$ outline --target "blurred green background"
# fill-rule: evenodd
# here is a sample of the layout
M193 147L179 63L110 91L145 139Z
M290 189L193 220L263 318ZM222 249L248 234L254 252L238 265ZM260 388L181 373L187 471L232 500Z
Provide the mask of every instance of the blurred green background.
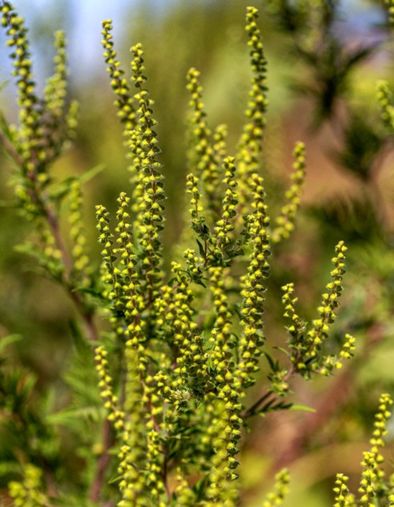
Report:
M327 34L322 33L318 62L308 61L296 48L296 41L311 35L284 23L270 2L254 1L261 10L261 23L268 61L269 111L264 146L263 171L267 182L270 207L275 211L280 207L289 177L293 145L298 139L306 142L308 162L302 209L295 235L277 252L268 299L268 334L277 345L285 334L278 326L280 285L288 281L296 282L304 315L311 316L327 278L334 242L343 238L349 245L349 267L336 331L339 339L346 330L358 337L358 352L351 366L332 379L294 386L297 402L320 409L314 414L301 412L279 413L254 422L245 448L242 472L246 499L257 505L267 486L267 471L280 464L289 464L293 476L291 496L287 505L328 506L333 477L338 470L348 474L356 481L362 452L365 448L380 391L394 392L394 325L393 314L394 278L394 211L393 146L380 123L375 87L377 79L393 80L393 41L384 24L384 13L379 2L343 1ZM69 38L71 95L80 101L80 119L76 142L53 168L59 178L72 174L81 174L102 163L104 169L84 187L86 224L92 258L98 262L94 213L94 205L101 202L113 210L117 194L129 186L122 139L100 45L101 19L113 17L115 41L126 69L129 61L128 48L138 40L144 44L149 85L155 104L168 195L165 240L168 253L181 235L186 167L185 130L188 97L185 88L185 74L192 65L201 70L205 102L211 127L223 122L229 125L229 149L233 151L242 127L250 74L244 31L244 10L250 2L221 0L211 1L118 1L15 0L14 4L30 27L37 79L40 84L51 68L53 30L65 29ZM74 348L70 326L74 310L60 288L40 276L33 262L15 250L29 228L12 206L11 163L1 152L0 193L0 337L16 333L24 338L2 352L6 363L32 372L37 380L36 395L51 393L53 406L60 408L66 405L71 395L64 380L72 361ZM0 106L7 118L15 118L15 89L5 47L2 43ZM14 455L13 441L0 446L0 482L5 485ZM73 467L78 465L70 449L62 451ZM361 54L349 68L341 75L348 58L357 54ZM393 446L388 446L388 462L393 462ZM394 420L388 440L394 438Z

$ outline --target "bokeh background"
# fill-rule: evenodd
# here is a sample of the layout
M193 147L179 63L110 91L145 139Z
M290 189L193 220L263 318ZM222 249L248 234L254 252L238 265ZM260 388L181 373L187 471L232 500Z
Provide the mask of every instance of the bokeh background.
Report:
M302 27L286 26L270 2L254 1L261 10L261 22L268 60L269 110L262 169L267 181L270 206L274 211L281 205L289 176L293 144L299 139L306 143L308 158L306 183L297 231L277 255L267 302L267 325L273 346L281 343L284 333L278 325L280 285L293 280L299 290L301 310L306 317L311 317L329 272L329 263L336 240L344 239L349 245L349 265L336 332L338 339L347 330L358 338L357 358L334 378L309 385L302 383L293 386L297 402L318 410L314 413L306 411L273 414L253 422L244 455L242 474L246 499L257 506L269 482L269 473L283 464L290 467L293 478L289 506L329 506L333 477L338 470L348 474L356 481L362 452L365 448L380 391L394 392L394 257L393 250L394 212L393 145L380 122L375 87L378 79L393 79L393 40L385 24L384 10L378 1L346 0L339 3L338 16L321 38L319 61L309 62L296 48L296 39L309 36ZM94 214L94 205L101 202L113 210L117 194L128 186L121 132L101 50L101 20L112 17L116 44L125 67L129 61L128 48L137 41L144 43L150 90L154 99L168 195L165 239L169 253L182 231L185 171L185 127L188 97L185 88L185 74L192 65L201 70L205 102L211 126L224 122L229 125L229 147L234 147L241 130L250 76L244 28L245 1L119 0L13 0L16 7L29 25L37 80L41 86L51 69L53 31L64 28L69 40L71 95L80 101L80 119L76 142L52 169L59 178L101 167L101 172L85 186L85 212L92 262L98 262ZM0 153L0 336L15 334L24 337L4 351L4 361L35 376L35 392L58 409L67 404L70 395L67 377L75 348L70 327L74 311L61 289L38 273L34 263L15 248L25 237L28 226L12 206L12 163ZM9 119L16 118L15 89L3 33L0 37L0 108ZM12 471L16 438L2 427L2 409L0 405L0 486L6 484ZM66 445L62 452L71 469L77 469L84 457L75 458ZM388 464L394 464L394 420L388 439ZM38 436L23 435L28 446ZM355 61L345 68L352 55Z

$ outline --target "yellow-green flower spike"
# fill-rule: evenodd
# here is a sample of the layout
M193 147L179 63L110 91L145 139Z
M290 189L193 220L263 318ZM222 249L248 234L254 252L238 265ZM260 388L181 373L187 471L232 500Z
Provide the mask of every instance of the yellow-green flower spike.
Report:
M202 98L202 87L200 83L200 73L196 68L191 68L187 75L187 88L190 94L190 100L189 104L191 109L189 122L190 124L188 157L189 155L189 169L197 178L201 182L203 191L203 197L206 201L208 210L218 212L217 204L219 177L219 166L216 161L211 132L207 124L206 115ZM216 149L221 148L223 131L221 129L216 143Z
M132 232L132 227L130 215L131 209L130 197L122 191L118 198L118 207L116 215L117 222L115 230L115 244L113 250L114 256L118 259L113 273L116 277L118 296L115 305L116 311L124 315L127 321L132 321L134 318L133 309L134 311L135 298L138 292L138 273L137 266L138 262L135 253L134 240ZM116 330L119 336L125 335L125 331L123 326L119 326Z
M351 494L349 490L348 485L349 478L345 475L339 472L336 476L335 485L333 489L335 496L333 507L356 507L355 499L353 494Z
M345 336L344 342L339 353L339 358L347 360L354 356L355 348L355 338L351 335L347 333Z
M137 113L137 133L141 150L137 164L137 174L142 191L138 205L138 215L139 233L138 240L142 251L140 256L143 258L142 269L145 282L145 290L149 306L157 295L162 277L161 264L161 245L160 234L164 226L163 199L164 201L163 180L159 158L159 151L157 135L154 129L156 124L152 109L153 102L150 98L148 92L144 87L146 79L144 75L144 56L141 43L130 48L133 56L132 65L132 78L138 92L134 97L138 106Z
M380 396L378 410L375 416L374 428L372 436L370 440L371 447L369 451L364 452L362 464L362 472L359 489L360 497L360 505L369 507L374 506L378 493L382 486L382 482L384 478L384 473L382 469L382 465L384 461L381 451L385 444L383 439L387 432L387 423L391 415L391 409L393 402L391 396L385 393Z
M68 107L66 103L67 93L67 79L68 71L67 66L66 39L63 31L59 31L55 33L55 55L53 61L54 71L52 75L47 79L44 92L43 107L40 117L40 124L43 137L40 144L46 149L41 150L40 159L48 165L58 157L66 145L66 141L73 140L77 123L78 103L72 100Z
M40 469L30 464L29 464L24 467L24 476L22 482L13 481L9 483L8 488L10 497L12 498L14 507L49 507L49 500L45 493L42 490L42 478L43 474Z
M210 334L209 343L210 348L209 359L210 366L215 370L215 381L220 385L226 383L226 373L230 373L233 365L231 363L231 351L234 344L232 342L232 316L229 309L228 300L225 290L224 283L226 272L221 266L211 266L208 271L210 288L212 296L215 315L215 319L213 327Z
M275 479L274 487L273 491L269 492L266 497L262 504L262 507L277 507L282 506L285 499L289 491L290 476L288 471L285 469L276 474Z
M41 254L39 260L40 265L55 279L61 280L65 270L61 252L56 244L54 237L48 226L45 222L41 221L36 224L36 227L39 239L39 250Z
M253 210L248 225L251 246L250 259L246 275L241 278L242 287L241 294L243 301L241 312L241 322L243 330L239 345L239 376L244 387L254 383L254 374L258 369L258 362L262 353L262 349L265 339L262 327L263 319L263 309L265 286L265 281L268 275L269 269L270 244L268 211L265 201L265 195L263 178L254 173L249 180L253 197L252 206Z
M135 127L135 112L133 102L133 97L127 79L119 61L114 46L112 32L112 20L104 20L102 24L102 45L104 49L103 55L107 66L107 71L111 79L111 85L116 97L115 104L118 116L123 124L125 125L125 130L128 132Z
M127 419L125 423L125 428L122 434L122 444L118 453L119 463L118 471L122 479L120 483L120 487L122 494L122 499L117 506L122 507L130 507L136 505L140 505L144 483L142 470L143 470L146 453L145 416L143 401L143 390L140 377L139 364L139 355L137 350L131 346L127 346L125 351L126 369L126 375L124 409Z
M342 292L342 281L345 270L345 253L347 248L342 240L335 246L335 257L332 258L333 269L330 274L332 279L326 286L326 292L323 293L321 302L318 308L319 318L312 321L311 328L306 334L305 341L307 348L301 356L304 362L312 361L312 370L318 371L321 365L321 351L324 344L327 339L330 327L336 319L336 315L335 311L339 303L339 299ZM322 372L323 374L327 373L325 367Z
M30 52L29 43L27 36L28 32L23 19L17 15L11 3L5 0L0 7L2 25L8 28L6 32L8 37L7 44L12 50L11 57L13 60L14 69L13 73L16 77L18 86L18 98L20 129L18 135L19 140L18 145L18 149L24 161L25 166L24 170L29 173L35 172L36 165L32 160L32 154L38 150L39 140L42 134L40 131L39 119L38 100L36 94L36 85L33 79L32 72L32 64Z
M284 308L284 317L290 322L286 328L290 335L289 346L291 350L290 357L296 371L308 377L312 372L327 375L331 374L333 370L343 367L343 361L353 357L355 350L355 339L351 334L346 334L342 346L336 354L325 354L323 350L327 339L330 328L336 317L335 312L342 289L342 279L344 272L344 255L346 248L343 242L339 242L336 248L337 256L332 259L335 268L331 272L332 281L326 285L326 292L323 296L322 302L318 310L322 318L314 320L310 326L296 313L295 306L298 299L294 294L294 284L290 283L282 287L283 294L282 301Z
M106 410L108 420L112 422L115 429L120 432L124 429L125 421L125 414L119 407L119 401L117 396L113 392L113 382L109 372L108 361L108 354L103 346L97 346L95 349L95 359L97 374L98 372L100 393Z
M233 232L235 227L234 220L237 210L238 199L237 190L237 185L235 161L234 157L226 157L224 160L224 176L223 180L225 191L222 202L220 218L216 222L214 229L214 237L219 253L226 249L226 246L230 244L233 238Z
M288 283L282 287L282 302L284 309L284 318L289 321L289 325L286 328L292 337L292 341L295 345L298 342L304 330L305 325L297 313L295 307L298 299L295 295L294 284L292 283Z
M118 292L118 288L114 271L114 265L115 257L113 251L114 238L109 225L110 220L109 213L105 207L101 205L96 205L96 213L97 229L99 233L98 241L102 247L101 252L103 262L102 267L102 281L104 285L104 291L109 300L114 301L116 298Z
M55 33L55 54L53 62L54 66L54 73L47 79L43 98L44 109L41 113L40 117L40 121L43 137L40 144L46 147L41 156L42 162L50 163L58 157L65 145L66 141L73 139L77 123L78 102L72 101L67 108L66 102L67 94L67 78L68 72L67 65L66 42L64 32L60 31Z
M394 505L394 473L392 473L389 478L388 489L388 497L389 507L393 507Z
M384 2L387 12L388 17L388 21L391 27L394 27L394 0L384 0Z
M76 100L72 100L65 116L66 132L66 139L73 140L75 136L78 124L79 104Z
M233 388L231 379L225 388L219 391L218 399L213 402L212 409L214 416L209 429L209 434L212 441L212 445L214 453L210 460L210 469L208 478L209 484L207 491L208 500L205 505L209 506L224 505L230 507L234 507L237 505L238 495L237 481L238 477L237 470L239 464L237 459L238 449L238 443L240 439L242 421L239 414L241 406L239 402L239 392Z
M197 503L196 496L194 492L188 483L181 470L178 468L176 477L177 483L175 490L176 505L180 507L194 507Z
M393 400L389 394L383 393L380 397L378 411L375 416L374 427L373 433L371 439L370 438L371 450L372 452L378 455L380 451L380 449L384 447L384 442L383 438L387 433L387 423L391 416L391 408L393 404ZM379 458L380 463L382 463L382 457Z
M186 186L187 191L190 195L190 207L189 211L192 219L192 224L196 225L201 222L201 216L203 212L203 207L201 203L201 195L198 186L198 178L193 174L191 173L187 175Z
M55 117L62 117L64 113L65 101L67 93L67 66L66 45L65 34L61 31L55 32L55 47L56 53L54 59L54 74L48 78L44 93L44 98L47 108L52 112Z
M384 123L389 130L394 131L394 105L393 101L392 94L387 81L378 81L377 88L377 98L380 108L381 113L381 117Z
M237 150L237 163L239 167L240 181L240 196L242 204L247 198L247 181L251 174L259 170L263 134L266 122L266 114L268 102L267 97L266 71L267 63L264 52L261 34L257 24L258 16L258 10L254 7L247 7L246 16L246 30L248 38L248 45L250 49L250 58L253 75L251 88L249 94L248 106L246 112L246 120Z
M216 127L213 133L213 155L215 162L218 167L221 167L223 163L227 153L227 144L228 128L226 124L221 124Z
M117 110L117 114L123 126L123 130L124 144L127 151L126 156L129 161L128 170L130 177L130 181L133 191L133 202L137 202L139 198L141 189L138 183L136 162L134 158L138 158L139 152L139 148L136 130L136 105L134 99L134 95L132 91L125 72L122 68L116 52L114 46L112 31L112 20L104 20L102 24L102 45L104 49L103 55L107 66L107 71L111 80L111 86L116 98L114 104ZM132 211L137 212L137 207L135 204Z
M193 293L190 287L190 279L177 262L173 262L171 268L174 278L174 284L163 286L161 296L157 303L157 327L165 332L165 337L175 348L177 352L175 362L173 366L173 378L171 382L171 388L175 390L191 388L197 388L202 379L206 377L207 366L204 362L202 339L198 332L198 327L193 321L194 311L192 307Z
M305 177L305 147L303 143L298 142L295 147L293 155L295 160L293 166L293 172L291 177L292 183L290 187L285 194L286 201L275 220L275 224L272 231L272 243L280 243L283 239L287 239L294 230L296 217L300 204L300 196Z
M73 270L76 277L80 282L85 283L88 281L89 269L89 259L86 253L86 238L82 220L82 195L79 181L76 180L72 182L69 195L70 209L69 219L70 227L70 236L72 243L72 248L71 252L73 260Z
M163 411L163 402L162 395L157 386L157 379L150 375L146 375L144 382L144 387L143 400L147 407L145 427L146 435L146 443L145 478L145 484L153 505L162 505L160 499L165 490L162 471L163 469L163 462L165 455L161 434L162 428L161 422Z

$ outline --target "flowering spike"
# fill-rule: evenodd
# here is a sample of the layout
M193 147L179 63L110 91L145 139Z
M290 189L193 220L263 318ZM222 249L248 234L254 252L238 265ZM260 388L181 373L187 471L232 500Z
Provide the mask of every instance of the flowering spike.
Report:
M295 147L293 155L295 160L293 166L293 173L291 177L292 183L290 187L285 194L286 202L282 207L278 216L275 220L275 225L272 232L272 239L273 243L278 243L285 239L287 239L294 230L294 223L300 204L300 195L305 176L305 147L303 143L298 142Z
M225 192L222 200L221 213L221 217L216 222L214 229L214 234L216 243L219 250L224 249L230 244L233 238L234 224L234 219L236 216L236 210L238 202L236 172L235 161L233 157L226 157L224 160L224 176L223 181L225 188Z
M213 155L216 163L218 167L221 167L223 163L227 153L227 144L228 128L226 124L221 124L216 127L213 133Z
M21 482L15 481L11 481L8 486L10 496L13 500L13 505L16 507L47 507L49 504L49 500L46 495L41 491L42 487L42 478L43 474L41 470L35 466L30 464L24 466L23 480Z
M200 76L200 72L195 68L191 68L187 75L187 88L190 94L190 100L189 104L191 109L189 123L190 123L189 142L189 168L192 173L196 175L198 180L201 181L204 197L207 203L207 208L211 211L218 213L217 191L219 180L219 165L215 157L215 146L212 145L212 134L208 126L204 106L202 99L202 87L199 80ZM216 149L222 149L222 138L223 134L222 129L216 134L217 140Z
M244 203L247 198L247 194L248 190L247 181L253 172L258 172L260 162L259 158L262 148L262 139L266 121L265 117L268 103L267 98L266 70L267 64L264 52L261 34L257 24L258 14L258 10L254 7L247 7L246 16L246 30L248 37L248 45L250 49L250 58L253 74L251 88L249 92L249 99L246 111L246 122L238 145L237 154L237 162L239 166L240 182L240 194L241 202Z
M113 382L109 372L108 363L108 356L107 352L103 346L97 346L95 349L95 356L96 368L98 375L100 392L107 414L108 420L112 422L115 429L120 432L124 429L125 419L125 414L119 407L119 401L117 396L113 392Z
M114 47L112 32L112 20L104 20L102 24L102 36L103 34L102 44L104 51L103 55L107 66L107 71L111 79L111 85L116 97L115 104L118 116L125 127L125 131L129 132L135 125L135 113L132 94L124 71L121 67L121 65Z
M296 343L300 340L305 327L305 322L304 324L296 311L295 306L298 300L298 299L294 294L294 283L288 283L282 287L283 296L282 297L282 302L284 309L284 317L289 321L289 325L286 328L292 337L292 341Z
M318 308L319 318L312 321L310 329L306 335L305 341L307 345L307 349L302 356L303 362L312 361L312 367L315 371L320 369L321 374L327 374L331 371L324 366L321 369L322 357L320 352L327 339L330 327L336 319L336 315L335 311L339 303L339 299L342 292L342 281L345 270L345 253L347 248L342 240L335 246L335 255L332 260L333 268L330 274L332 279L326 286L326 292L323 293L321 302Z
M332 507L356 507L356 504L355 500L354 495L349 492L349 489L347 484L349 480L347 476L339 472L336 476L335 485L332 491L335 493L334 506Z
M36 93L36 85L32 75L32 64L28 37L28 32L23 18L18 16L10 2L4 1L0 8L2 19L2 25L7 27L7 32L8 39L6 44L12 48L11 58L13 59L14 70L13 73L17 79L18 89L18 98L20 129L19 130L19 150L24 161L26 171L31 172L35 170L35 165L32 161L32 153L38 149L40 135L39 114L39 102Z
M134 98L138 106L137 113L137 120L136 135L138 139L139 155L136 161L138 182L141 186L141 193L137 207L137 223L139 224L138 239L141 248L142 270L145 281L145 291L148 307L158 294L160 282L162 278L161 265L161 252L162 248L160 234L164 225L163 206L162 201L164 200L163 181L159 159L159 151L157 135L154 129L156 124L152 109L153 102L150 98L148 92L144 87L146 80L144 74L144 56L141 44L137 44L131 48L133 58L131 66L133 72L132 77L134 84L138 91Z
M75 136L78 123L79 104L77 100L72 100L66 113L65 118L66 129L65 138L69 140L73 140Z
M392 27L394 27L394 0L384 0L385 7L386 7L389 25Z
M66 46L66 41L64 31L57 31L55 34L55 42L54 44L56 52L53 62L54 64L54 74L48 78L44 93L44 98L47 108L52 112L55 117L62 117L64 114L65 101L67 92L67 69Z
M370 440L371 447L369 451L364 452L362 463L363 468L359 488L361 506L367 506L374 505L384 477L384 473L382 469L382 465L384 461L381 450L384 446L384 442L383 438L387 433L387 423L391 415L391 407L393 404L392 398L387 394L381 394L379 401L379 406L378 411L375 416L374 428L372 436Z
M102 247L101 253L103 262L102 267L102 279L105 289L105 294L110 301L116 301L117 297L117 289L116 278L114 268L114 262L116 259L113 252L113 247L114 239L110 229L109 222L110 220L109 213L105 207L101 205L96 205L96 211L97 229L99 233L98 241Z
M288 493L289 489L290 476L288 471L285 469L278 472L275 476L275 481L273 491L267 494L265 499L262 504L262 507L278 507L282 505Z
M262 347L265 340L262 325L263 308L265 287L264 283L269 271L270 242L269 231L269 220L262 177L253 173L250 184L254 199L252 203L253 211L249 220L249 236L252 249L246 275L241 278L241 294L243 301L241 312L241 320L243 331L239 346L239 374L243 387L254 383L253 375L258 369L258 360L262 353Z
M381 117L384 123L389 130L394 131L394 107L392 98L392 94L389 88L388 82L383 80L378 82L377 87L377 99L380 107L381 113Z
M225 291L224 282L227 272L220 266L211 266L209 269L209 278L210 288L213 300L213 305L215 312L215 321L210 336L208 344L210 350L208 362L215 372L215 381L220 385L225 384L226 380L226 373L230 373L233 368L232 359L232 349L234 345L232 338L232 316L229 307L228 298Z
M74 275L85 284L87 282L89 273L89 259L86 253L86 238L84 228L82 222L82 214L81 210L82 206L82 196L80 182L76 180L72 182L69 195L70 207L69 224L70 222L70 237L73 244L71 253L73 258L73 267Z

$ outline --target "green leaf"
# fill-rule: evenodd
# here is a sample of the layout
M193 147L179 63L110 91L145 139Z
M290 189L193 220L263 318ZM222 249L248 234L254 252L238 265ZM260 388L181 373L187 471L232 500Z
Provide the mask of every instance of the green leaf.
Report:
M98 421L102 418L103 409L100 409L96 406L86 406L88 407L75 408L67 409L51 414L47 416L47 423L54 425L58 425L67 424L70 420L89 419L94 421Z
M306 412L310 413L314 413L317 411L314 408L306 405L300 404L292 404L290 408L289 406L289 410L296 411Z
M95 166L89 170L85 172L78 178L81 183L83 184L89 181L102 172L106 169L106 165L101 163Z
M20 341L23 337L20 335L16 334L13 334L0 338L0 352L2 352L5 348L14 343Z

